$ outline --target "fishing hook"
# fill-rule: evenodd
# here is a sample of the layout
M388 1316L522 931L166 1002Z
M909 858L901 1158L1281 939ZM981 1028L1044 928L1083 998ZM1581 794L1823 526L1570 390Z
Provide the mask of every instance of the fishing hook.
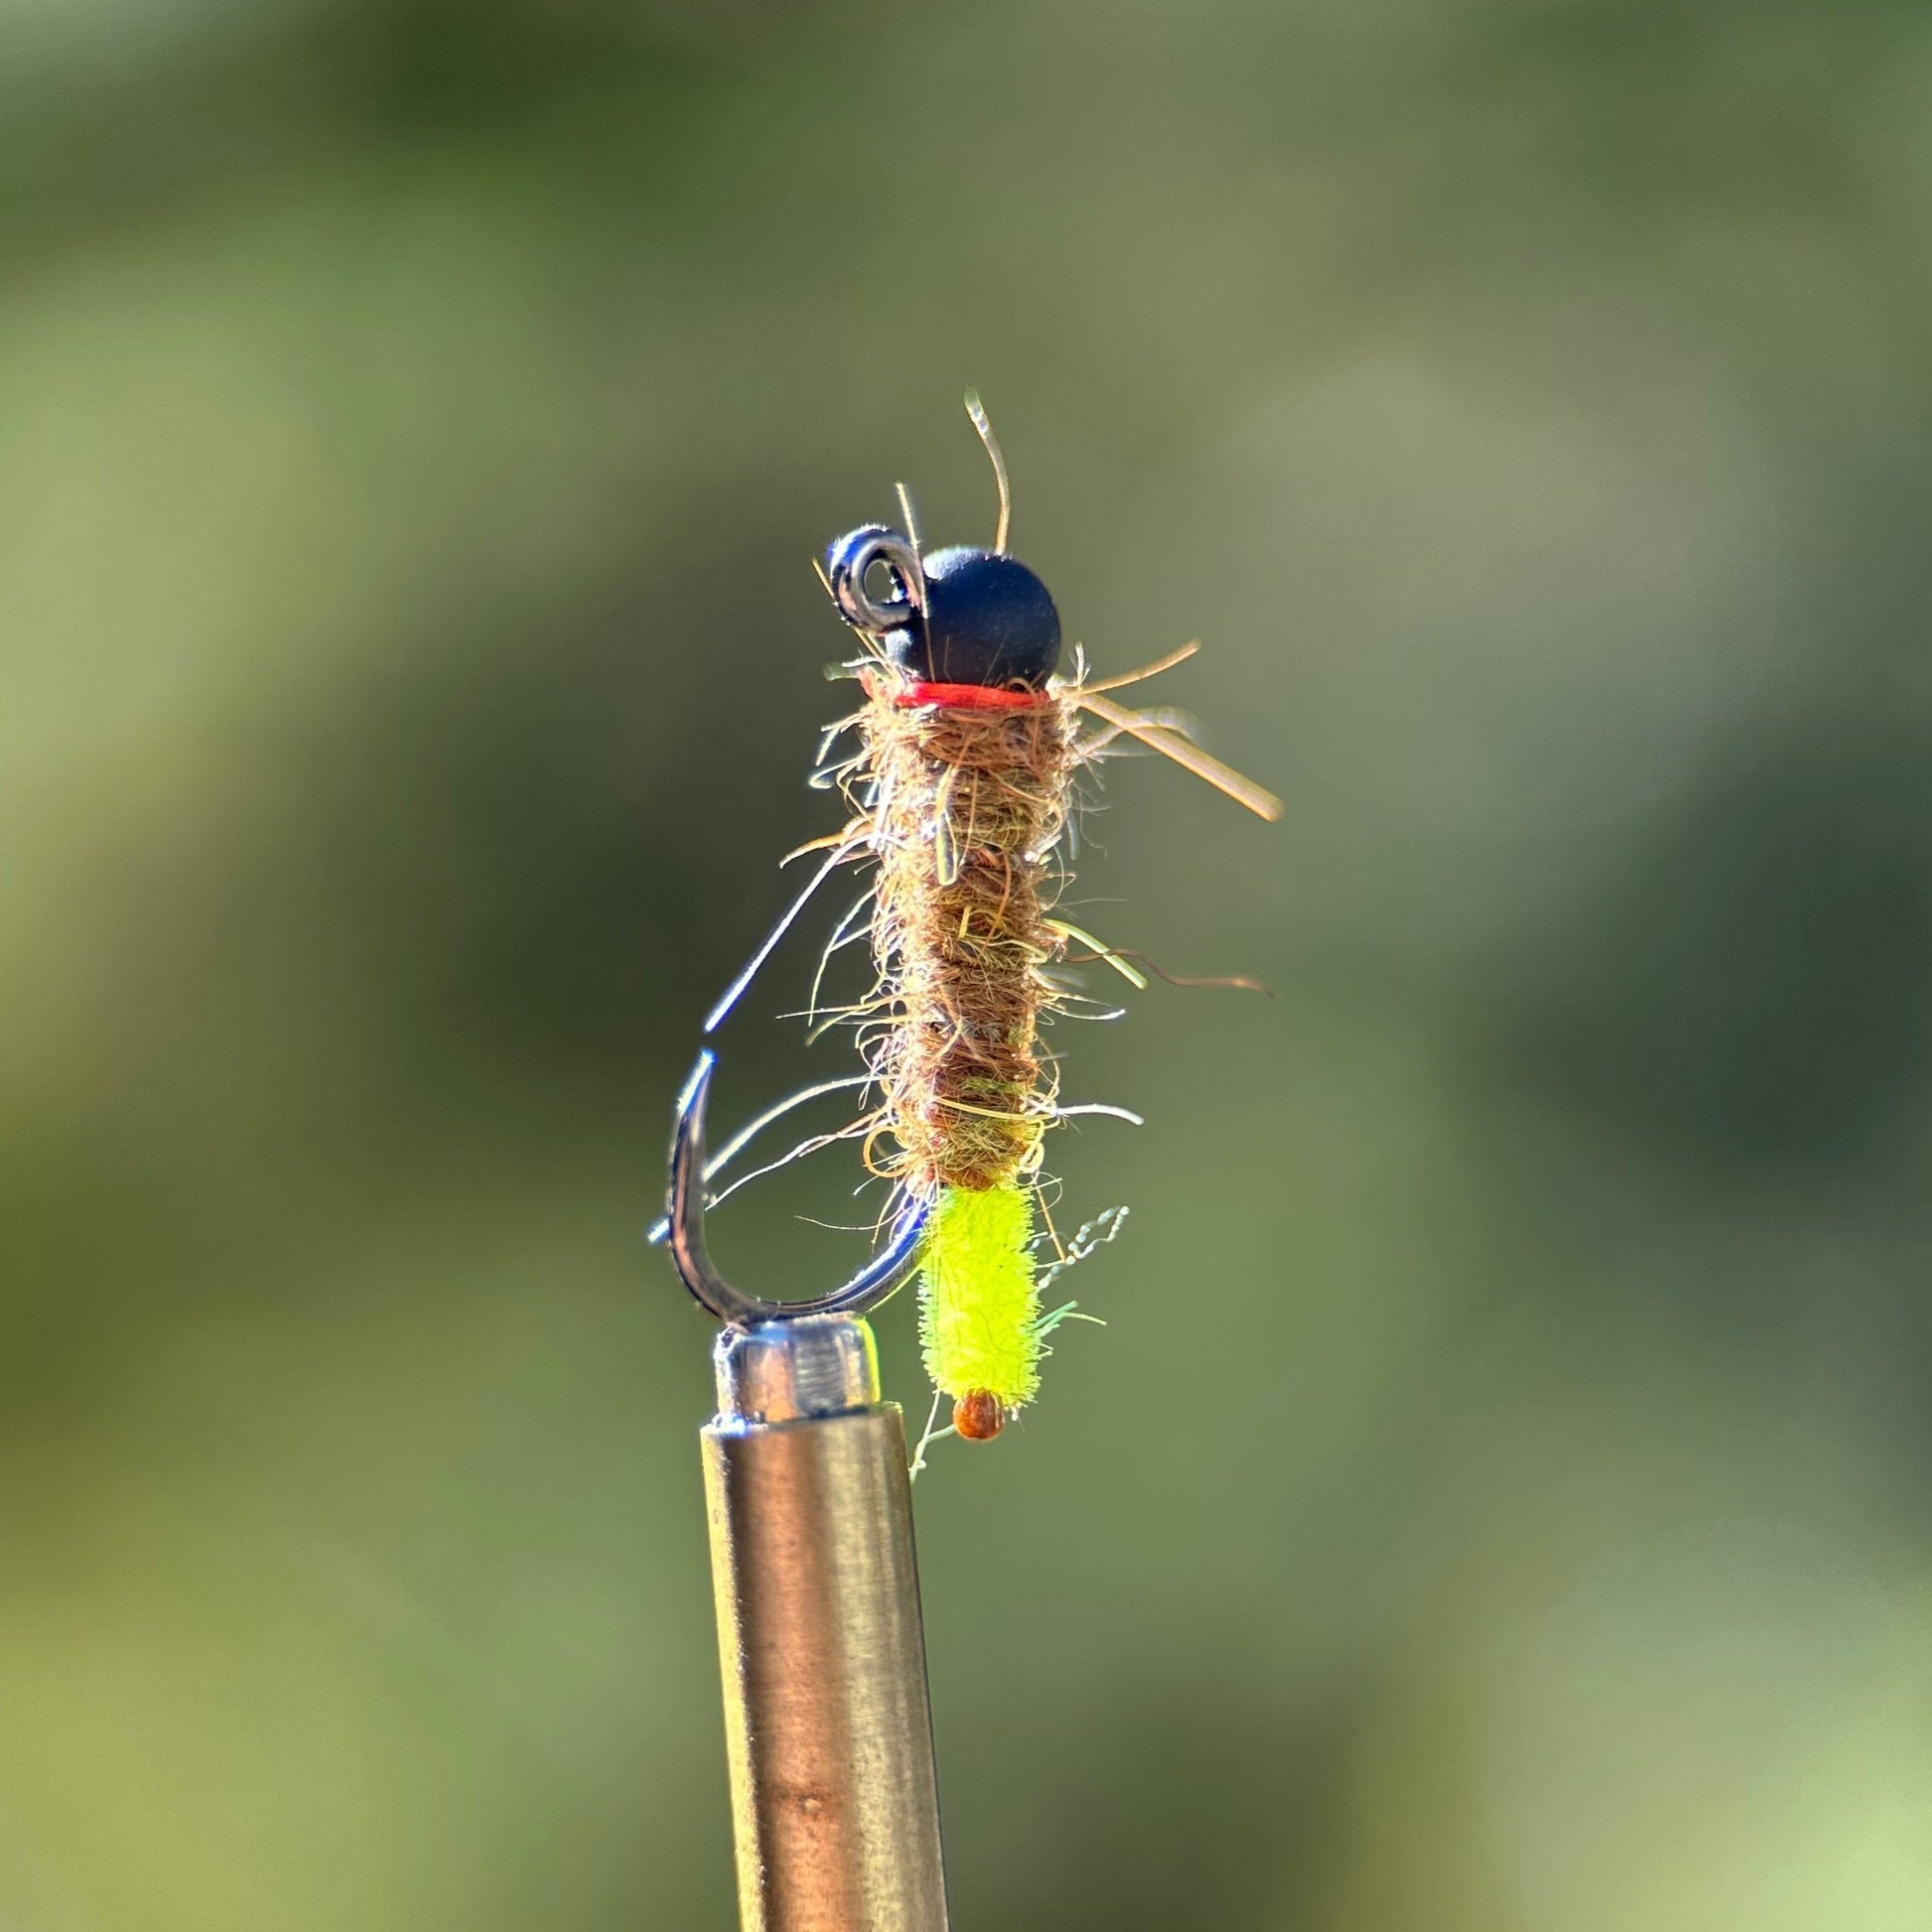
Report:
M889 1243L841 1287L812 1299L778 1303L747 1293L722 1277L710 1259L704 1237L705 1113L717 1055L708 1048L702 1052L678 1101L669 1165L666 1241L679 1279L697 1302L721 1321L736 1327L828 1313L862 1313L880 1304L902 1283L915 1265L928 1210L924 1202L911 1203L897 1217Z

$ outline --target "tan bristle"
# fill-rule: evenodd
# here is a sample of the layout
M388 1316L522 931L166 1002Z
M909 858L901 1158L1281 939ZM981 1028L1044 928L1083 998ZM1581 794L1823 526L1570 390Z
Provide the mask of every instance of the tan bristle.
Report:
M882 678L864 715L879 872L873 938L882 1005L892 1019L873 1055L899 1155L891 1168L920 1193L941 1186L988 1189L1035 1169L1051 1106L1037 1053L1037 1014L1052 992L1039 969L1061 950L1062 937L1044 922L1050 897L1049 854L1063 827L1073 740L1068 705L1056 695L1035 706L1006 710L899 707Z

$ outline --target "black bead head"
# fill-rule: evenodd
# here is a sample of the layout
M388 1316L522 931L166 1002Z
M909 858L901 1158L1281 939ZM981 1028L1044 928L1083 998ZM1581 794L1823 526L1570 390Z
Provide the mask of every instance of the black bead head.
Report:
M904 629L886 639L887 654L901 668L924 681L996 687L1042 688L1057 665L1062 641L1057 611L1042 581L1012 557L963 546L939 550L923 559L927 598L923 625Z
M892 663L919 681L1041 690L1057 666L1061 645L1059 618L1049 592L1033 572L1010 556L962 546L939 550L919 559L906 538L874 524L839 539L828 551L827 570L835 601L847 621L878 636ZM881 566L890 580L891 596L876 599L865 580Z

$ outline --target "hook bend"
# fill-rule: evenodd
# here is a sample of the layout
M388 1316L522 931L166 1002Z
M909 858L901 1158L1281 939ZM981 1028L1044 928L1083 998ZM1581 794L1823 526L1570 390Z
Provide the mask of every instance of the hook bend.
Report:
M718 1319L734 1327L833 1312L864 1313L898 1288L916 1264L927 1212L925 1203L915 1203L900 1212L888 1243L843 1286L812 1299L779 1303L747 1293L722 1277L710 1259L704 1236L705 1116L710 1082L717 1062L714 1051L703 1050L679 1099L669 1165L666 1240L674 1267L687 1292Z

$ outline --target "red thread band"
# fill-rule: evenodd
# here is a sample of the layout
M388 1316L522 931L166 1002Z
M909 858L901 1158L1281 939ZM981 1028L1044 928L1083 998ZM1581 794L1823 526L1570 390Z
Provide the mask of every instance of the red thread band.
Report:
M1055 702L1052 692L1006 689L967 684L916 681L908 685L892 689L889 694L890 700L897 708L910 709L929 705L944 708L974 710L1015 710L1036 708ZM869 695L881 695L869 674L865 680Z

